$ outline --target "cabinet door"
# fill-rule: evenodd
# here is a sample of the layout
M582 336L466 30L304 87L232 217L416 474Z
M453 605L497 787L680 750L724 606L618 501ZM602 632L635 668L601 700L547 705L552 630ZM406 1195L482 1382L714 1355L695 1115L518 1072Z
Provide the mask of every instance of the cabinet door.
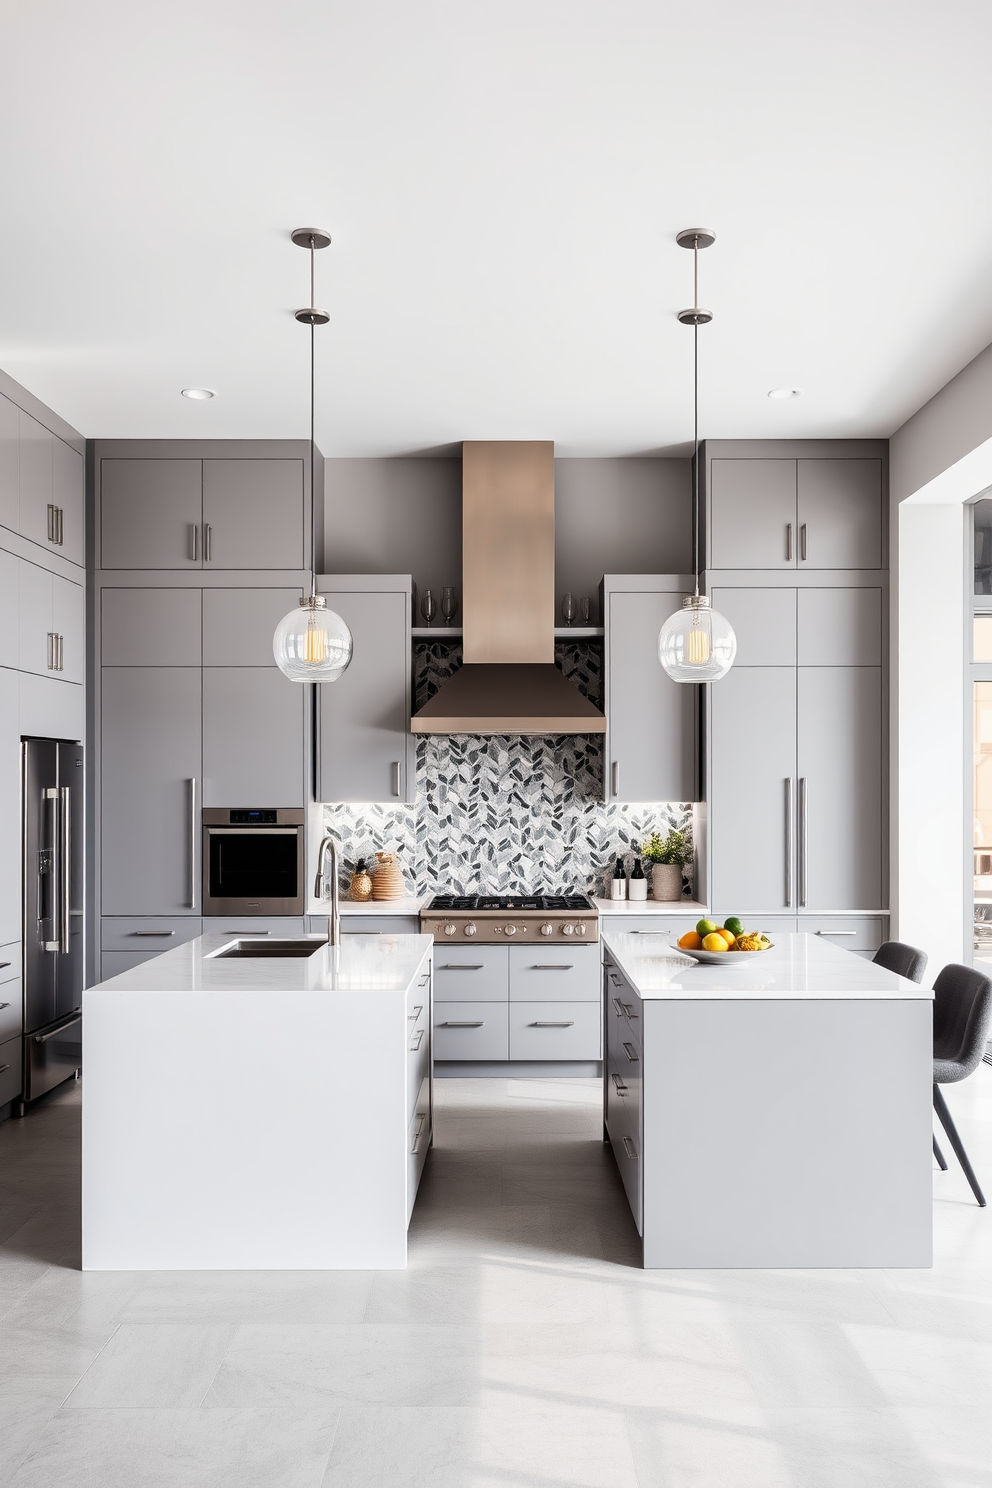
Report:
M49 507L53 500L53 450L54 438L46 428L19 409L18 423L19 435L19 529L22 536L45 547L51 547L49 535Z
M18 408L8 399L0 394L0 525L14 532L19 530L19 466L18 443Z
M200 904L199 861L199 787L201 771L201 674L199 668L108 667L102 669L102 910L113 915L168 914L190 912ZM191 782L196 782L195 814L191 793Z
M882 666L882 592L880 588L815 588L798 591L797 635L799 664L807 666Z
M19 706L19 680L16 671L0 667L0 944L21 940L21 852L20 785L21 780Z
M615 802L684 801L693 799L696 687L675 682L665 674L658 660L658 635L663 624L682 604L682 593L611 593L608 597L607 763L604 799Z
M299 569L305 565L304 522L304 483L303 462L299 459L207 459L203 463L204 566L226 569Z
M203 591L203 665L208 666L273 666L273 635L278 624L284 616L297 608L301 592L299 588L273 589L212 589Z
M53 631L53 574L36 564L21 560L19 564L18 582L19 604L19 670L48 676L54 673L54 655L50 638Z
M710 462L709 531L710 567L733 569L792 569L797 563L796 496L796 461L792 459L717 459Z
M52 630L59 636L58 672L62 680L77 683L85 682L85 649L86 645L85 594L83 586L53 574Z
M201 661L201 591L197 589L114 589L104 588L101 593L101 659L104 666L199 666Z
M877 667L801 667L798 672L798 771L799 779L800 907L816 911L870 909L882 906L882 828L881 669Z
M801 567L836 569L873 569L882 567L882 468L880 459L799 459L798 464L798 518L800 534L799 558Z
M337 682L319 685L319 796L324 802L354 801L393 804L411 799L414 781L408 779L409 703L410 668L408 635L409 599L405 593L328 593L327 606L340 614L350 628L355 642L351 666Z
M162 459L105 459L101 461L101 503L100 548L103 569L197 569L201 567L202 474L200 460Z
M19 559L10 553L0 548L0 667L19 668Z
M796 670L791 668L736 667L712 688L710 851L712 866L712 902L726 907L726 914L795 907L793 813L789 811L796 770Z
M770 666L795 666L797 658L797 591L793 588L737 588L714 586L712 593L713 607L727 618L733 626L737 641L735 667Z
M274 665L267 667L207 667L203 669L203 804L212 807L303 807L306 800L304 773L304 722L307 688L288 680Z
M58 438L53 438L53 503L61 510L61 555L70 561L82 566L85 560L84 543L84 462L81 454Z

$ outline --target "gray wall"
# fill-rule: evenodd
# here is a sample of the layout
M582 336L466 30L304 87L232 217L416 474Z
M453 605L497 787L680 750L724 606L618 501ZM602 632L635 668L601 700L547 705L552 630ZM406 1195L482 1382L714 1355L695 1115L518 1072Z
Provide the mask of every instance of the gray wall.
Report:
M325 572L412 573L419 592L449 584L461 589L461 458L399 457L379 459L334 459L325 461ZM556 461L556 590L558 607L565 591L597 599L599 582L605 573L690 571L691 525L688 460L634 458L626 459L561 459Z
M890 488L894 507L984 443L992 437L992 346L989 346L919 409L890 439Z

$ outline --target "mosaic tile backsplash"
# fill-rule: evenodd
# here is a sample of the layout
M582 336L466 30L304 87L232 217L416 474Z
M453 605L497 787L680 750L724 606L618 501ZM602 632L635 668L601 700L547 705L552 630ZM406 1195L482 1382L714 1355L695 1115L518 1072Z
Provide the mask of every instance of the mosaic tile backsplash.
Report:
M359 858L373 858L375 851L397 850L408 884L417 895L448 893L602 892L618 854L632 854L652 831L680 830L691 836L691 803L621 805L602 802L604 743L599 736L447 736L423 736L417 741L416 806L324 804L325 828L338 842L346 880ZM448 642L418 642L415 647L415 708L421 707L461 662L461 646ZM596 705L602 707L602 652L596 642L556 642L556 660L562 671Z

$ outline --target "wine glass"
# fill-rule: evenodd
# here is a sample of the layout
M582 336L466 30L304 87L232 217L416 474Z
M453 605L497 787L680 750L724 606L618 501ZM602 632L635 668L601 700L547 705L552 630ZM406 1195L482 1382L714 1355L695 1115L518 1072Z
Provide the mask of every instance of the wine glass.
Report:
M591 600L587 597L583 597L579 603L579 617L581 626L589 627L591 623Z
M421 611L427 626L430 627L432 621L437 611L435 599L432 590L428 588L424 592L421 603Z
M571 626L575 619L577 611L576 603L572 594L569 592L565 594L562 603L562 614L565 621L566 625Z
M448 625L450 625L455 615L457 608L457 602L455 596L454 588L450 586L446 586L442 588L441 604L441 611L444 618Z

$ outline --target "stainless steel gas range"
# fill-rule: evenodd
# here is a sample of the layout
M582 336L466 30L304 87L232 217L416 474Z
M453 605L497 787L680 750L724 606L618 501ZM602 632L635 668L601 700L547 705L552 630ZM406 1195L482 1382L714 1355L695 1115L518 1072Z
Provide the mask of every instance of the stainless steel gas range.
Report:
M437 896L421 910L421 931L433 935L437 943L468 939L487 944L561 944L581 942L591 943L598 940L598 912L588 897L581 894L555 895Z

